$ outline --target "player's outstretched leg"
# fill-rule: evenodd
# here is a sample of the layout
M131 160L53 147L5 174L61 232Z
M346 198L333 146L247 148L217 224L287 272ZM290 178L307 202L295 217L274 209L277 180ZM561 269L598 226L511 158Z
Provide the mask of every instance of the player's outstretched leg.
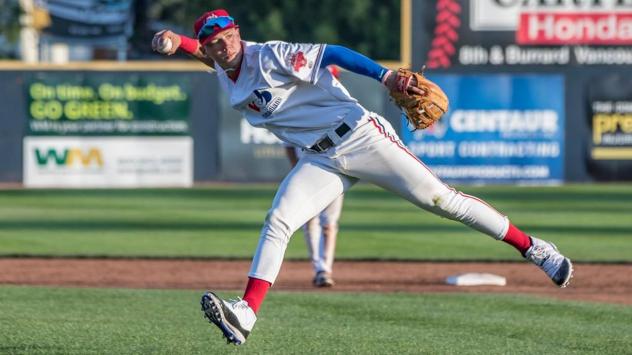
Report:
M401 143L391 125L387 121L372 116L369 120L374 129L366 134L389 139L375 139L373 154L368 162L361 156L357 160L347 159L347 168L353 171L353 176L376 184L396 193L422 208L443 217L458 221L495 239L503 241L513 246L528 260L540 267L554 283L561 287L565 287L571 278L573 270L571 261L562 255L553 244L539 239L530 237L509 222L508 218L480 199L462 193L445 184Z
M560 253L554 244L534 237L530 237L531 241L531 247L525 252L525 258L539 267L548 275L555 284L562 288L567 286L573 274L573 267L571 261Z
M243 344L253 328L257 318L254 312L245 300L230 300L228 301L221 299L212 292L206 292L202 297L201 302L202 310L206 318L220 329L228 342L237 345Z

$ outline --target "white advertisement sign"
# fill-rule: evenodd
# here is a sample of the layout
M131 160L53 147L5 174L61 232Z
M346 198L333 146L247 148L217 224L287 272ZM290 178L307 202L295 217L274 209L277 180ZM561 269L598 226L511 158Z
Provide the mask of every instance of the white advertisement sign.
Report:
M532 14L574 14L579 13L595 15L596 14L620 14L632 12L632 3L628 0L470 0L470 28L474 31L517 31L524 20L521 15Z
M29 187L68 187L72 188L139 187L191 187L193 182L193 142L191 137L32 137L24 137L24 186Z
M438 0L434 1L420 1L420 13L435 8L434 30L429 24L426 33L419 36L415 43L430 43L424 63L431 69L461 66L483 66L506 67L533 66L555 66L565 71L575 70L575 66L619 65L628 66L632 64L632 0Z

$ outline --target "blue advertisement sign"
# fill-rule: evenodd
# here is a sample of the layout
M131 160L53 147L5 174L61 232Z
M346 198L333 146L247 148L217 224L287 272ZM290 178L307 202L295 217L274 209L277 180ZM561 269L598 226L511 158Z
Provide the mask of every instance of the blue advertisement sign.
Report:
M429 78L443 88L450 100L450 110L441 120L425 130L412 132L406 121L402 119L401 138L410 150L444 180L457 183L533 183L537 184L560 183L564 180L564 81L562 75L525 75L492 74L488 75L434 75Z

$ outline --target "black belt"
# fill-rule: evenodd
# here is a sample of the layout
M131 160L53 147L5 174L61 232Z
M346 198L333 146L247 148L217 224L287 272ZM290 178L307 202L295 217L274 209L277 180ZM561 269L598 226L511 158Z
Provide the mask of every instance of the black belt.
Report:
M327 136L320 140L313 145L309 149L320 153L330 148L335 145L329 136ZM352 129L345 123L343 123L334 130L337 135L342 138L345 134Z

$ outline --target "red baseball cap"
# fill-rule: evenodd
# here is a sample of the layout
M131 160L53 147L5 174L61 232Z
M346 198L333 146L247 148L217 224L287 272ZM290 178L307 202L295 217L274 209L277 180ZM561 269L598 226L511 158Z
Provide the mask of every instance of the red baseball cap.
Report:
M238 27L233 19L225 9L216 9L205 13L196 20L194 24L194 33L198 40L202 45L213 38L218 34L229 29Z

